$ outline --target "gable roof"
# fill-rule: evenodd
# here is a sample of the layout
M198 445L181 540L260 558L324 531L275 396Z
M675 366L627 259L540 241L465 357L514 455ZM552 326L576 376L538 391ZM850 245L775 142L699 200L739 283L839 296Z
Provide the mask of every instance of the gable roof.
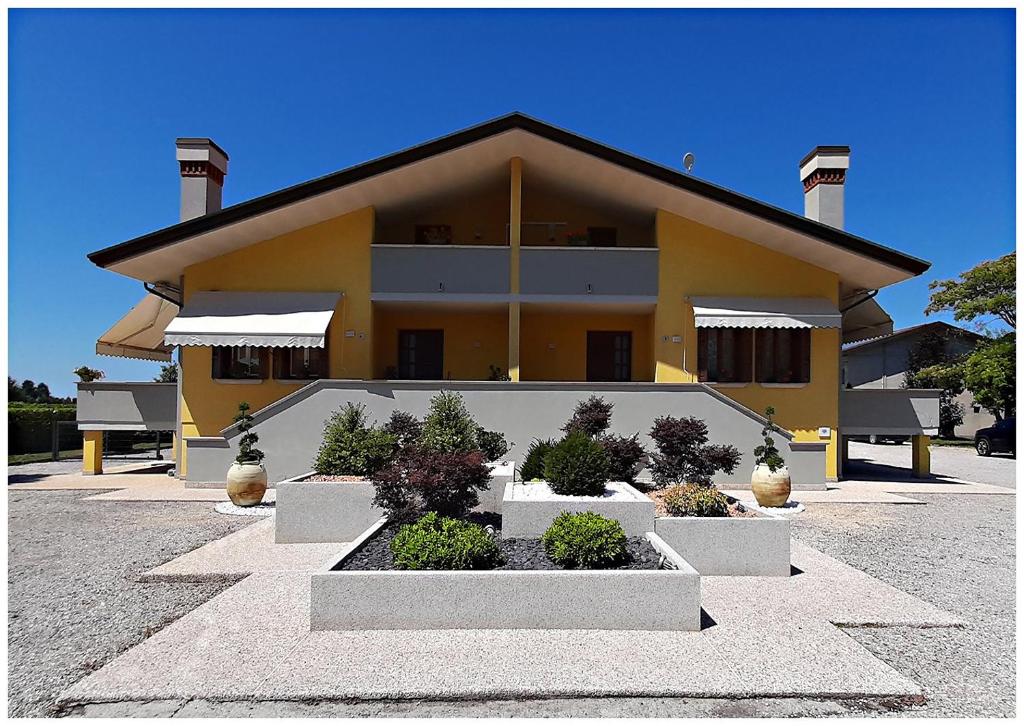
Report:
M951 324L944 321L932 321L894 331L888 335L882 336L845 346L842 350L843 354L853 351L862 351L877 345L884 344L906 337L931 331L944 332L950 335L970 338L975 342L984 339L984 336L969 330Z
M839 250L884 265L896 274L884 276L884 285L919 274L931 267L928 262L774 206L767 204L681 172L627 153L519 113L511 113L449 135L309 181L302 183L90 253L88 257L94 264L151 282L157 282L155 265L133 266L122 263L276 212L358 184L515 131L524 132L684 192L689 193L796 234L824 242ZM249 245L269 237L247 237Z

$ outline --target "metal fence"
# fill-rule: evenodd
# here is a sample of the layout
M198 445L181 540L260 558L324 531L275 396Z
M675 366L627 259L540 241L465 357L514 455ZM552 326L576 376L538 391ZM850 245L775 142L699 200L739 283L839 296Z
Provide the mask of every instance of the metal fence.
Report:
M105 458L118 458L122 457L162 459L169 458L172 438L171 432L151 431L103 431L103 454ZM76 421L51 421L51 446L48 459L54 461L64 459L81 457L83 446L82 432L78 430Z

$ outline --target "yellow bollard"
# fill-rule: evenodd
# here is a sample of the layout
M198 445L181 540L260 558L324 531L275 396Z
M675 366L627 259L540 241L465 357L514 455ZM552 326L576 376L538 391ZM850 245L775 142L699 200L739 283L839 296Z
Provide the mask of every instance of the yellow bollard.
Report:
M912 451L912 468L915 477L926 477L930 476L930 437L926 435L915 435L911 437Z

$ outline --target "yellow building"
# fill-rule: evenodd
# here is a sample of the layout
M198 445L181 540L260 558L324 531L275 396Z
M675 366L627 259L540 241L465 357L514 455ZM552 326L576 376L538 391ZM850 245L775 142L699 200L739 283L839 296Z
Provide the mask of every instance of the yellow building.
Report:
M737 417L754 422L771 405L797 459L817 451L799 478L812 485L840 476L843 423L839 374L841 344L891 331L891 320L872 299L878 289L925 272L928 263L843 231L843 188L850 155L847 147L816 147L800 164L806 215L791 213L524 116L511 114L416 147L224 209L219 204L229 157L209 139L178 139L178 158L182 180L182 223L88 255L96 265L143 282L148 293L173 304L174 320L154 320L152 297L119 323L123 332L148 304L146 335L101 337L98 353L161 358L176 348L180 368L177 413L178 475L210 479L232 442L231 422L240 401L248 401L261 426L290 441L268 444L268 468L275 469L274 449L315 453L326 402L383 390L404 392L451 387L484 392L494 428L518 433L520 447L551 426L542 407L530 410L530 429L515 403L519 391L605 391L643 435L637 411L696 415L731 401ZM302 467L300 455L280 454L277 479ZM729 418L710 426L718 438L732 438ZM271 428L271 418L290 410L289 429ZM306 418L295 419L295 405L309 406ZM510 402L503 420L494 400Z

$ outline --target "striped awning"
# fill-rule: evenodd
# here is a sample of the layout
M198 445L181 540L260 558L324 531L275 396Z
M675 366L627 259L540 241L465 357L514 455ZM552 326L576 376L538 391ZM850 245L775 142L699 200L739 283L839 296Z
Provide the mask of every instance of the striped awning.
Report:
M826 298L802 298L796 297L774 298L752 297L692 297L696 327L800 328L842 328L842 316L836 305Z
M341 296L340 292L217 292L208 291L194 293L179 314L166 328L164 342L169 345L195 346L319 347L324 347L326 331Z

